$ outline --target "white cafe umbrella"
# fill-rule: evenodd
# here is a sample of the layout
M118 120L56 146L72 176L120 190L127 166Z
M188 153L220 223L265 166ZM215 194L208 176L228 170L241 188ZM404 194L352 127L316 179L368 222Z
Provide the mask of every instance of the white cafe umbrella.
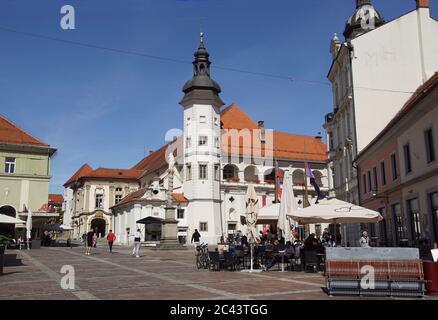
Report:
M246 212L247 235L249 243L254 243L260 241L258 234L257 227L256 228L257 223L259 208L259 201L253 185L252 184L248 186L247 192L245 198Z
M260 240L257 229L257 221L259 209L259 201L257 195L255 191L254 185L250 184L248 187L247 192L245 197L246 211L247 236L251 249L251 265L250 270L242 270L248 272L254 272L253 265L254 264L253 259L253 251L254 243L258 243ZM261 271L260 269L256 271Z
M66 225L62 225L61 224L60 229L65 230L73 230L74 228L70 226Z
M292 180L289 171L286 171L285 173L281 198L280 209L279 207L278 227L281 231L284 238L286 242L292 240L291 229L291 223L290 218L286 215L291 212L295 212L298 208L298 206L295 199Z
M22 224L23 222L24 221L6 215L0 214L0 224Z
M319 201L319 203L304 209L299 209L289 213L288 216L300 224L330 223L335 224L344 224L367 223L375 223L383 220L383 217L378 212L365 208L346 202L336 199L327 199Z

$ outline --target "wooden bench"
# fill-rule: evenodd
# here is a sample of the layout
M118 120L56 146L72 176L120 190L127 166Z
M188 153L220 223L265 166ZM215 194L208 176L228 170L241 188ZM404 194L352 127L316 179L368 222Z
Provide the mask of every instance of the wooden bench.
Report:
M368 260L327 260L325 273L326 281L326 289L330 295L351 295L392 296L424 297L425 292L424 284L425 285L422 260ZM369 272L373 271L374 281L372 284L368 281L372 276Z

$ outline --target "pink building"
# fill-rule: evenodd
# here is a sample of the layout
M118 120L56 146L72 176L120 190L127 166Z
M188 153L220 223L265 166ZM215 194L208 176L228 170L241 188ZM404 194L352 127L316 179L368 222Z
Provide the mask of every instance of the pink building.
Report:
M360 202L362 206L381 212L384 220L377 225L361 226L370 232L376 244L392 246L435 246L438 242L438 99L438 73L437 73L417 90L400 111L385 128L358 156L354 161L358 168L360 192Z

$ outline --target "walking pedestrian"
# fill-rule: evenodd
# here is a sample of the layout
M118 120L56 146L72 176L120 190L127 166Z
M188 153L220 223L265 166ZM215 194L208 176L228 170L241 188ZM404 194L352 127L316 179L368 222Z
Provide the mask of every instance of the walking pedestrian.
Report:
M132 255L137 258L141 257L139 255L139 251L141 244L142 239L143 237L140 231L140 229L137 229L137 232L133 235L130 236L133 237L134 237L134 245L132 253Z
M192 236L191 240L192 244L193 242L196 249L200 244L200 240L201 236L197 229L196 228Z
M83 244L84 242L84 246L86 249L87 245L87 234L85 233L84 234L83 233L81 237Z
M97 246L97 235L98 234L94 233L93 238L93 247L96 248Z
M95 234L93 229L90 229L86 236L86 255L90 255L91 251L91 249L93 246L93 239Z
M112 231L113 230L109 230L109 232L107 236L108 246L109 244L110 253L112 253L112 249L114 241L116 240L116 236L115 235Z

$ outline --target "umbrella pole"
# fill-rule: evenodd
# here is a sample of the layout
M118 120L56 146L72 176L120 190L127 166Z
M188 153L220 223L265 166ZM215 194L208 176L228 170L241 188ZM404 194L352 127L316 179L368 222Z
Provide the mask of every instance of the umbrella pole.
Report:
M253 243L251 243L251 253L250 251L251 259L251 263L250 272L253 272L253 263L254 265L253 256Z

